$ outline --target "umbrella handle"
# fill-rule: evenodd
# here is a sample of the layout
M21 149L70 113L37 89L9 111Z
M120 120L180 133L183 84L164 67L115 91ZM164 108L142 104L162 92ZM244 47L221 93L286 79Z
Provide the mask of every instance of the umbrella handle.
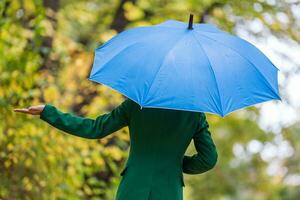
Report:
M191 30L193 29L193 14L190 14L189 21L188 29Z

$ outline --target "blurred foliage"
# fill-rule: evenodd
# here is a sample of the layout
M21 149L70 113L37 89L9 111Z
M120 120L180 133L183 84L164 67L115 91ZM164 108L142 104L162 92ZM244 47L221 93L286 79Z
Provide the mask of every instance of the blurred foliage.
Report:
M64 134L35 117L13 113L13 108L41 104L46 102L55 105L61 110L92 118L109 111L120 103L124 99L120 94L104 86L90 82L87 78L93 59L93 50L119 32L132 27L156 24L168 19L174 19L186 21L190 12L194 12L196 21L214 23L226 31L235 33L238 26L258 37L270 34L300 42L299 24L292 9L300 5L293 1L275 0L251 0L247 1L233 0L82 0L0 0L0 7L0 199L6 200L23 199L114 199L114 195L119 182L119 174L126 159L129 146L128 129L125 128L101 140L87 140ZM299 186L284 183L286 177L299 175L300 161L299 125L285 128L280 134L262 130L258 125L259 110L250 108L232 114L224 119L216 116L208 115L212 134L218 147L219 159L217 166L210 172L196 176L185 176L187 186L183 189L187 200L221 199L256 200L275 199L300 199ZM280 163L283 173L271 176L267 171L274 160L264 158L261 153L267 147L276 145L276 139L280 136L292 149L293 153L281 159ZM252 31L247 24L253 20L263 25L264 29L259 31ZM258 152L248 147L252 144L256 144ZM192 143L187 153L194 153Z

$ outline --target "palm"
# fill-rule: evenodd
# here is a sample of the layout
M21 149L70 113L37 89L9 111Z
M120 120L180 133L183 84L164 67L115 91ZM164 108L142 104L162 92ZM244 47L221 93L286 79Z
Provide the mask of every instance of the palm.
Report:
M31 106L27 108L18 108L13 110L16 112L24 113L34 115L39 115L43 110L45 106L46 105L38 105L36 106Z

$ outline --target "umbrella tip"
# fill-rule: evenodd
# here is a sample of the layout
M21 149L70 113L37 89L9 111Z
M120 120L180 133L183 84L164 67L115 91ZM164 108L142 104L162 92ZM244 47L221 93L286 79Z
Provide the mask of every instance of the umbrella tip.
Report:
M188 29L191 30L193 29L193 14L190 14L189 21Z

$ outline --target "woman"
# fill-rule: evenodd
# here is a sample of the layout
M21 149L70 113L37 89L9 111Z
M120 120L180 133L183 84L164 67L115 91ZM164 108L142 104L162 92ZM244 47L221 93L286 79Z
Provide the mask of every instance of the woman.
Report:
M100 139L126 126L129 126L130 138L130 147L129 156L125 166L120 175L122 176L116 195L116 200L180 200L183 198L182 187L184 186L183 173L190 174L198 174L203 173L213 168L216 164L218 155L215 146L208 128L209 127L204 113L165 109L149 108L141 108L137 103L127 98L123 103L110 112L99 116L95 119L84 118L68 113L61 112L57 108L50 104L28 107L30 108L16 109L14 111L36 115L40 115L40 118L55 127L70 134L81 137L91 139ZM191 156L184 155L187 148L192 139L198 154Z

